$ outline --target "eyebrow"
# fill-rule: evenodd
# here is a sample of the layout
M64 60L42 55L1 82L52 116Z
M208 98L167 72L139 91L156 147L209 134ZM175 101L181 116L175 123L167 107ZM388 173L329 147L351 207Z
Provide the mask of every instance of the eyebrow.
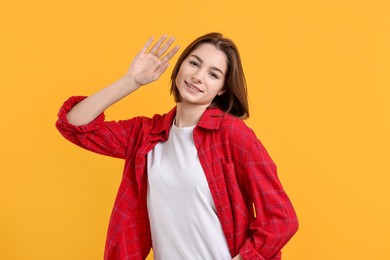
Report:
M203 60L198 56L193 54L189 56L193 57L199 61L197 62L203 63ZM213 67L215 66L211 67L211 69L218 71L223 75L224 75L223 71L217 67Z

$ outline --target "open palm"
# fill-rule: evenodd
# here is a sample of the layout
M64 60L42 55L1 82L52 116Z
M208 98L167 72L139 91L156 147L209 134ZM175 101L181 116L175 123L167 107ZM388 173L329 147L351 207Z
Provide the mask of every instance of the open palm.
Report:
M176 54L179 49L179 46L176 46L168 52L167 51L174 41L174 37L169 38L164 44L164 42L168 36L164 35L157 41L149 51L147 51L153 42L153 38L151 37L134 59L126 75L128 77L135 82L139 86L145 85L154 81L158 79L162 75L169 65L168 61Z

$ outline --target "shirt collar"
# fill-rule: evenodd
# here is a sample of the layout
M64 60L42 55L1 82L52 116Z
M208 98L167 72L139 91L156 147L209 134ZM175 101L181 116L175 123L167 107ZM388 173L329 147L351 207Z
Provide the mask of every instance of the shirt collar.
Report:
M201 118L196 127L198 127L210 130L218 130L220 126L221 121L226 113L222 111L218 108L207 108L203 114ZM154 123L152 131L151 129L151 134L159 135L163 136L165 140L168 139L168 136L170 128L176 115L176 111L177 107L175 106L172 110L167 113L156 120L154 119Z

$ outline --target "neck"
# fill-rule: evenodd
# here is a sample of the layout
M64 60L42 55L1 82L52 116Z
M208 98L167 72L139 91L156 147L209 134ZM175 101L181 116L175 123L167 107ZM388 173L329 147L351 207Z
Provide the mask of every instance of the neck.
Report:
M175 125L178 127L187 127L196 125L199 121L204 112L207 108L207 106L201 106L195 105L193 106L181 103L177 103L177 107Z

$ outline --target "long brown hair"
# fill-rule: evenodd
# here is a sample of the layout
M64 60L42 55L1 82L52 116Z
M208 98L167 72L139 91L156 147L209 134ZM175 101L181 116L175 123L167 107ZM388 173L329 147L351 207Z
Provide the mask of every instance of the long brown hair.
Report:
M245 119L249 117L249 112L246 82L238 49L232 40L223 37L223 35L219 33L209 33L198 38L188 45L186 49L181 54L173 70L171 77L171 86L170 91L173 95L176 102L181 102L181 97L175 83L176 77L182 63L190 54L193 51L202 44L208 43L213 45L218 49L224 52L227 57L227 72L223 89L225 92L221 95L217 95L211 103L210 107L217 107L231 115Z

